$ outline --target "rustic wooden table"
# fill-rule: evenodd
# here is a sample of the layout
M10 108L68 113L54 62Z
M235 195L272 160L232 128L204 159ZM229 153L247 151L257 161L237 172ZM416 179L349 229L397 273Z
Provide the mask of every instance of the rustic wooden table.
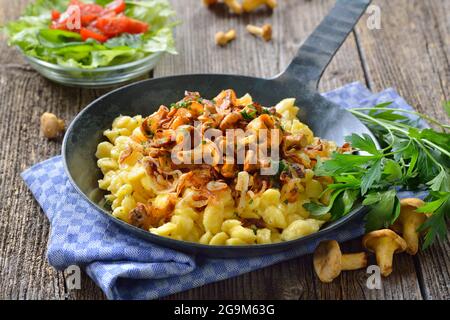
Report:
M103 299L104 295L87 276L83 276L82 290L67 293L63 273L55 271L46 261L46 249L50 226L48 221L20 178L19 173L33 164L60 153L61 141L47 141L39 135L39 116L47 110L69 121L88 103L109 90L87 90L62 87L44 79L27 65L15 49L8 48L3 38L0 42L0 159L0 193L2 197L0 204L0 299ZM351 34L329 67L320 84L321 91L329 90L358 80L374 91L393 86L412 106L442 121L447 121L441 107L442 101L450 99L450 0L375 0L374 4L381 8L381 30L368 30L366 15ZM279 73L288 63L301 43L333 5L334 0L280 0L279 8L272 14L263 12L241 17L230 16L225 10L211 11L202 6L200 0L171 0L183 24L175 30L179 55L166 57L149 76L157 77L185 73L234 73L266 77ZM310 256L302 257L238 277L198 288L168 297L174 299L271 299L450 299L450 243L448 239L413 257L403 254L395 256L395 272L383 282L382 290L368 290L365 285L367 277L364 270L344 273L331 284L323 284L315 277ZM0 0L0 25L19 16L29 0ZM246 23L262 24L269 21L274 27L274 41L265 43L245 33ZM238 33L238 40L225 48L217 48L214 43L214 33L234 27ZM360 248L359 240L344 244L348 250Z

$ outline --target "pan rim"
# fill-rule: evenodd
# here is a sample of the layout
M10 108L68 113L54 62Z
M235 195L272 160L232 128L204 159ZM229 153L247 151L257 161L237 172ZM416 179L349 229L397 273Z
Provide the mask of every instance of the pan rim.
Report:
M90 103L78 113L69 126L65 134L62 145L61 153L63 160L63 166L66 174L71 184L74 188L90 205L94 209L124 228L128 232L132 232L138 234L142 238L156 245L187 254L192 254L192 251L198 252L200 255L211 256L210 251L219 252L223 250L232 251L238 254L253 249L260 251L267 249L274 249L280 252L290 250L296 243L300 244L309 240L322 237L341 227L366 211L365 207L359 204L348 214L333 222L333 225L320 229L316 232L303 237L287 241L283 241L276 243L233 246L222 245L218 246L208 245L160 236L139 228L117 218L89 198L89 196L82 191L75 181L67 164L67 148L68 140L72 133L74 127L82 116L102 100L111 95L134 86L142 85L143 83L166 80L170 78L174 78L212 76L227 76L270 81L275 81L274 77L269 79L244 75L211 73L198 73L196 74L182 74L141 80L115 89L99 97ZM191 252L186 252L178 247L188 246ZM254 256L264 256L264 252L258 253ZM224 258L234 258L228 255ZM343 108L342 111L349 112ZM370 130L361 122L363 126ZM159 243L167 243L167 247L166 245ZM310 91L317 92L315 89Z

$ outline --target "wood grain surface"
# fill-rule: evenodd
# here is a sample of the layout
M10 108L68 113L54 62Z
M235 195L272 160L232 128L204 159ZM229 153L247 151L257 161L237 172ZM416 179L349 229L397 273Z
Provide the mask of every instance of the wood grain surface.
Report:
M46 111L53 112L68 122L88 103L109 90L88 90L62 87L42 78L27 65L15 49L7 47L5 39L0 39L0 122L0 193L3 197L0 207L0 299L103 299L104 295L87 276L83 276L81 290L67 292L64 274L53 269L46 259L46 248L50 227L48 221L19 176L20 172L38 162L60 153L61 141L47 141L39 135L39 116ZM413 107L442 121L448 121L441 107L442 101L450 99L450 16L450 0L375 0L374 4L381 8L381 30L367 29L367 15L362 19L329 66L320 84L321 92L355 81L360 81L375 92L393 86ZM177 74L198 73L234 73L264 77L274 76L282 71L293 57L299 45L318 24L333 4L334 0L280 0L279 8L272 13L264 11L240 17L229 14L222 6L210 11L202 6L200 0L170 0L183 24L175 29L179 55L166 57L149 76L158 77ZM321 284L315 276L310 255L295 259L237 277L173 295L167 299L428 299L450 299L450 261L448 256L450 245L448 239L413 257L402 254L395 256L394 273L383 281L381 290L367 290L365 270L344 273L331 284ZM30 0L0 1L0 25L18 17ZM245 25L249 23L261 24L272 23L274 30L273 42L266 43L246 33ZM214 46L214 33L236 28L238 39L225 48ZM357 251L361 249L359 239L344 244L345 251Z

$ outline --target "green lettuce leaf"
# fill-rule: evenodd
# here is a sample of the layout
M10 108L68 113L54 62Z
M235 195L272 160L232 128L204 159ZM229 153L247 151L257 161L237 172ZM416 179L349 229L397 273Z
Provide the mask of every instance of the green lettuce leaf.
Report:
M64 66L88 69L117 65L138 60L157 52L166 52L172 54L176 54L175 42L173 36L173 29L175 25L172 19L175 13L171 8L168 0L154 0L126 1L127 7L125 12L127 16L148 23L150 27L147 33L138 35L124 34L109 40L102 44L92 39L83 42L79 34L67 31L50 29L51 17L51 10L65 11L70 0L37 0L26 8L24 15L17 20L9 23L3 29L9 45L19 47L24 54L49 62ZM108 4L112 0L84 0L85 3L97 3L103 5Z

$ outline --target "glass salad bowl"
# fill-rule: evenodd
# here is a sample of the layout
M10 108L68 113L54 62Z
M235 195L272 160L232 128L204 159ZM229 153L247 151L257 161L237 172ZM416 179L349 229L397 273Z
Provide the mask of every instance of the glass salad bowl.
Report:
M129 81L145 74L154 68L161 58L164 52L158 52L149 55L141 59L127 63L104 67L100 67L93 69L85 69L73 67L66 67L44 61L24 54L25 59L36 71L49 80L68 86L88 88L98 88L111 86L123 83Z
M6 36L9 45L17 47L31 66L44 77L63 85L88 88L108 87L130 81L147 73L154 68L165 52L176 54L173 30L175 23L172 18L175 14L168 0L143 0L137 1L113 0L50 0L31 2L21 17L6 24L1 30Z

